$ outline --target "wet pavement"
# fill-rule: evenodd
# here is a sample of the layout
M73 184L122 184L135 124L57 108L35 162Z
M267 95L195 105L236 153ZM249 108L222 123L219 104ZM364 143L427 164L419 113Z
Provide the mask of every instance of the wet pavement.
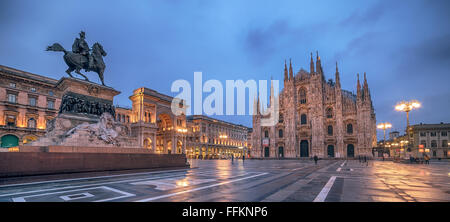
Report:
M191 168L154 171L127 171L104 175L97 173L76 174L60 176L44 176L23 178L19 180L9 179L0 179L0 202L7 202L11 201L20 202L62 202L66 201L81 202L104 202L109 201L132 202L168 201L221 202L246 202L250 201L275 202L403 202L424 202L433 201L446 202L450 201L450 162L433 162L428 165L394 163L390 161L371 161L367 164L361 163L357 160L320 160L316 166L312 160L246 160L244 164L241 160L235 160L233 164L230 160L190 160Z

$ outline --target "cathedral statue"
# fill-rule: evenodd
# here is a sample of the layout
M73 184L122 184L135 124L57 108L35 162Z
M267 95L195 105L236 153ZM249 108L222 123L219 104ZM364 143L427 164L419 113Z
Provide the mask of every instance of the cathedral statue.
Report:
M66 71L70 77L73 77L71 73L74 71L78 74L84 77L86 81L90 81L85 75L80 72L81 68L88 72L92 71L97 73L101 81L102 85L104 85L104 71L106 67L102 57L108 55L104 50L101 44L97 43L93 43L92 49L90 49L88 44L85 39L85 32L81 31L79 34L79 38L76 38L72 46L72 51L66 51L59 43L55 43L52 45L47 47L46 51L60 51L64 52L64 60L69 67Z

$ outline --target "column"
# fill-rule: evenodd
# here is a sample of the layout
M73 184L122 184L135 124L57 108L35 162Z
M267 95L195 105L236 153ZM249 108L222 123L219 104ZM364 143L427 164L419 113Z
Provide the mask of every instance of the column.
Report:
M156 151L156 133L153 133L151 137L152 139L152 152L155 153Z
M166 136L165 135L161 136L163 137L163 149L162 153L166 154L167 152L167 145Z

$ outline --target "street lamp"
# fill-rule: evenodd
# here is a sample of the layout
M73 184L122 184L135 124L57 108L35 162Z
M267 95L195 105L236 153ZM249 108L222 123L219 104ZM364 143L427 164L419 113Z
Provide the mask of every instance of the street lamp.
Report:
M390 128L392 127L391 123L387 122L383 123L381 123L377 125L378 130L379 129L382 129L384 134L384 144L386 141L386 135L385 133L386 129Z
M383 156L385 151L386 145L386 133L385 135L386 129L393 127L392 126L392 124L388 122L384 122L386 123L381 123L377 125L378 130L379 129L382 129L383 131L384 136L383 145Z
M421 106L421 105L417 100L413 100L411 101L402 101L398 103L395 107L395 108L397 111L401 111L406 112L407 116L407 131L409 127L409 112L414 109L420 108Z
M420 102L419 102L416 100L413 100L409 101L402 101L398 103L395 107L396 110L399 111L406 112L407 119L407 123L406 132L408 141L410 141L410 133L409 112L414 109L420 108L421 106Z

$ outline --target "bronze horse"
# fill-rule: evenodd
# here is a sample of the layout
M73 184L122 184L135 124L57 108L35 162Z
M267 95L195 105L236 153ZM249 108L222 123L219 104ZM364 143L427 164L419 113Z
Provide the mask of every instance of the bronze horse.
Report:
M95 43L92 47L92 56L94 59L94 63L92 67L89 67L89 62L87 57L83 55L69 51L66 51L59 43L55 43L52 45L47 47L46 51L60 51L64 52L64 57L63 55L64 60L69 67L65 72L71 77L73 77L71 73L75 70L75 74L76 73L84 77L86 81L90 81L85 75L80 72L81 69L85 69L87 71L93 71L97 73L103 85L104 85L104 76L105 64L102 57L108 55L104 50L101 44Z

